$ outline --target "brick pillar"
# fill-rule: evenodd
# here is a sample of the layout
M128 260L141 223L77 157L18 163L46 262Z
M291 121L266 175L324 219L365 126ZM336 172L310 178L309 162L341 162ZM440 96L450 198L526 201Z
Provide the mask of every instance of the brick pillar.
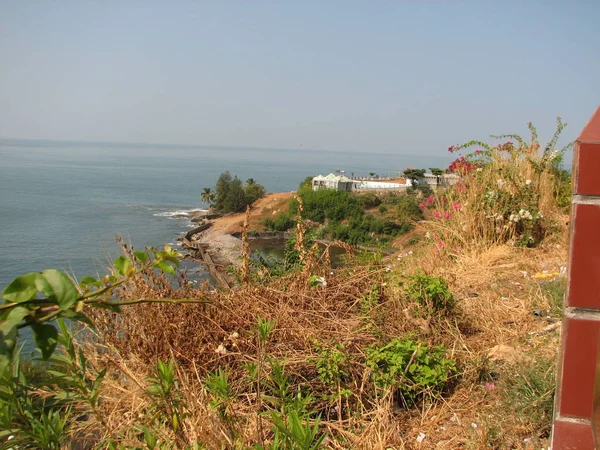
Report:
M561 360L559 367L555 406L555 417L552 436L552 450L590 450L595 448L592 426L599 427L597 419L593 417L597 357L599 353L600 325L600 106L575 142L573 166L573 196L571 213L568 285L565 301L562 331Z

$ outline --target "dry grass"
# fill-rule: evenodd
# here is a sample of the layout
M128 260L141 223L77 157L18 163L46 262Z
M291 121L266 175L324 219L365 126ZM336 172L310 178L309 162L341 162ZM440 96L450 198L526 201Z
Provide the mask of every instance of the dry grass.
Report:
M552 172L535 170L525 157L536 158L539 147L523 145L519 158L492 152L492 163L470 177L462 188L438 196L437 208L444 208L443 198L462 204L449 220L432 220L419 224L413 234L434 236L389 259L382 265L360 262L360 258L343 268L333 270L329 266L328 249L322 254L304 245L305 224L298 222L296 246L303 267L279 278L263 273L251 273L245 251L241 285L230 291L215 291L206 285L196 289L182 276L178 286L150 271L138 275L117 294L122 298L181 298L206 299L206 304L147 304L125 309L118 316L101 310L94 315L100 347L86 347L89 356L99 368L107 364L110 373L102 388L104 425L90 421L90 433L131 445L140 445L139 424L149 424L165 442L201 442L209 449L248 448L273 441L271 412L278 409L267 386L274 380L277 362L284 364L290 393L312 394L311 420L321 416L320 430L328 435L322 447L332 449L430 449L539 448L548 444L548 400L552 395L554 363L558 341L558 330L543 330L550 322L533 311L556 312L556 295L531 276L541 271L558 272L566 263L566 222L554 200ZM443 398L426 395L414 408L402 408L392 392L375 389L366 360L367 348L407 335L448 348L448 355L460 369ZM482 204L486 190L496 186L499 172L506 180L521 180L504 186L513 198L519 198L519 189L536 195L525 198L543 214L547 228L536 248L515 247L516 228L499 231ZM148 380L158 360L176 360L179 389L187 413L178 436L169 427L149 421L152 403L147 394ZM446 279L457 301L453 311L431 314L407 299L404 282L416 272ZM322 349L343 348L345 376L334 387L319 377L316 360L323 357ZM220 368L228 373L232 395L225 408L214 405L215 395L209 392L206 378ZM259 318L276 324L267 342L260 341L256 331ZM260 367L259 382L249 374L248 366ZM248 214L242 228L244 239L252 220ZM332 401L343 387L349 393ZM530 410L539 400L541 413ZM327 282L311 282L318 274ZM436 245L443 238L445 246Z
M259 316L277 323L265 350L269 358L284 361L292 392L299 386L315 396L314 411L322 415L321 430L327 432L326 448L413 449L489 448L498 433L503 434L502 448L526 448L523 438L542 446L545 442L527 419L508 415L503 383L514 376L514 361L489 361L488 352L498 344L514 347L520 359L553 358L557 335L531 336L548 324L531 313L545 303L544 294L530 275L553 264L564 265L564 248L519 249L505 244L491 246L484 251L463 253L457 260L438 258L430 273L447 278L458 301L456 313L442 317L430 317L425 328L396 282L418 269L421 258L430 259L435 249L424 243L389 273L383 268L355 265L327 274L327 286L310 288L302 271L280 278L268 279L262 284L250 282L229 293L192 288L182 279L183 287L176 291L167 281L140 276L118 294L125 299L145 297L206 298L210 305L153 304L127 308L118 316L103 312L94 317L105 351L87 349L98 366L108 364L110 376L103 386L103 411L108 425L98 431L128 445L139 445L140 433L133 430L145 418L151 403L145 394L156 360L176 359L181 392L190 411L183 426L188 439L201 441L209 448L250 448L257 439L256 396L244 365L260 360L260 352L255 329ZM382 399L368 382L364 348L408 333L448 346L452 358L459 362L461 373L456 389L445 398L423 402L420 409L401 410L389 395ZM329 390L318 378L314 360L320 356L314 343L330 346L343 344L351 362L347 385L352 392L339 415L335 405L319 398ZM204 381L207 375L218 368L227 369L236 395L232 407L235 412L235 436L210 404ZM366 314L362 303L377 285L380 299ZM493 372L497 389L488 392L482 385L481 372ZM263 430L271 429L269 414L260 415ZM167 440L174 437L168 428L157 430ZM422 432L426 436L422 443L416 442ZM267 441L273 436L268 432L264 433Z

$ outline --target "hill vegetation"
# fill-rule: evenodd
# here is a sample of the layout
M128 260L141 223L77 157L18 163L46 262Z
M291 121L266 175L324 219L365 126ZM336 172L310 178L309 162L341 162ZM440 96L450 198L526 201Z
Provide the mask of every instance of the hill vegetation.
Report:
M124 253L104 279L86 277L77 283L55 270L21 276L3 290L0 308L0 447L62 448L65 444L85 448L269 449L546 448L551 427L557 335L548 324L560 319L564 279L560 271L566 260L565 174L560 167L561 151L555 145L563 125L559 119L557 135L543 148L533 127L531 141L512 135L493 145L475 141L450 149L458 158L450 168L461 176L461 183L429 196L417 193L376 199L300 190L293 210L296 226L286 270L273 270L250 261L245 227L243 256L237 289L217 292L207 284L197 287L183 274L171 277L181 256L172 249L135 251L124 244ZM385 260L376 252L360 252L337 240L323 248L312 243L315 222L331 232L359 229L364 233L385 234L372 219L401 214L406 221L422 217L410 234L417 242ZM24 362L19 359L18 330L31 328L44 362ZM335 268L330 265L331 252L337 245L347 252L348 264ZM56 319L78 321L83 330L62 325L54 327Z
M227 171L220 174L213 193L211 188L204 188L201 197L202 201L208 204L220 213L227 213L243 211L247 205L250 205L265 194L264 186L255 182L251 177L244 184L237 176L233 176Z

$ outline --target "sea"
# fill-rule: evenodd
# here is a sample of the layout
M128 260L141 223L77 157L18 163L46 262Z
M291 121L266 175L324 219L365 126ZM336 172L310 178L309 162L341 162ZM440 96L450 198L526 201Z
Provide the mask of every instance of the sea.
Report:
M447 167L450 159L443 148L438 156L408 155L401 152L386 154L363 152L324 151L307 149L269 149L238 147L195 146L43 141L0 139L0 290L20 274L52 268L64 271L75 277L105 275L109 262L121 254L114 237L119 235L139 249L148 246L178 245L177 238L193 225L184 217L194 211L208 208L200 199L202 188L214 186L220 174L226 170L244 180L251 178L265 186L267 192L294 191L305 177L342 170L348 175L365 176L372 172L382 176L393 176L407 168ZM204 268L187 263L186 270L205 276Z

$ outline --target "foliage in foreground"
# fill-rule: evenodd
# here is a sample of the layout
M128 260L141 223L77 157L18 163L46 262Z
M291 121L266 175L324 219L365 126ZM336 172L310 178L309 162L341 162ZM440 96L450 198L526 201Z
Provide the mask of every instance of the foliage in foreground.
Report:
M467 424L475 442L502 448L515 448L525 437L545 438L550 423L553 391L553 361L487 370L482 363L475 378L471 370L474 357L486 359L481 342L484 335L468 322L490 322L507 330L505 316L493 323L494 318L463 314L464 299L451 291L465 288L429 272L414 271L401 286L377 257L363 263L358 258L342 269L333 269L307 237L301 220L294 241L295 263L279 277L266 277L257 268L235 292L213 292L206 288L196 289L182 276L177 284L164 274L172 273L179 256L171 249L138 253L126 248L126 256L115 261L114 271L102 280L85 278L78 284L56 271L24 275L5 288L0 309L3 367L0 374L0 449L34 444L37 448L62 448L67 442L86 448L260 448L264 449L361 448L400 448L415 439L409 424L419 428L457 405L470 413L483 403L488 408L500 401L500 411L481 435ZM17 340L20 328L33 328L43 361L39 371L28 370L19 359ZM56 318L93 322L96 328L85 328L85 337L94 345L77 344L66 327L54 328ZM487 234L464 234L462 246L486 242ZM434 222L449 226L432 232L458 231L449 224L459 213ZM549 210L558 203L553 190L550 198L540 195L539 204L550 201ZM438 260L444 246L434 246ZM513 336L530 336L512 328ZM488 170L485 165L474 169L477 174ZM425 204L432 214L438 204ZM418 263L414 258L404 268Z
M564 198L569 185L569 178L562 168L563 155L573 144L557 149L560 135L566 125L558 117L556 132L548 144L542 148L535 127L529 123L531 137L528 142L517 135L491 136L498 139L511 139L500 144L492 145L479 141L471 141L459 146L450 146L449 151L460 156L450 165L449 170L459 175L460 181L437 196L435 203L422 204L422 209L431 209L434 220L432 237L441 251L453 253L472 242L488 245L503 242L514 242L517 246L534 247L540 244L546 234L556 228L556 216L562 213L566 202ZM464 155L459 152L474 147L480 148Z

